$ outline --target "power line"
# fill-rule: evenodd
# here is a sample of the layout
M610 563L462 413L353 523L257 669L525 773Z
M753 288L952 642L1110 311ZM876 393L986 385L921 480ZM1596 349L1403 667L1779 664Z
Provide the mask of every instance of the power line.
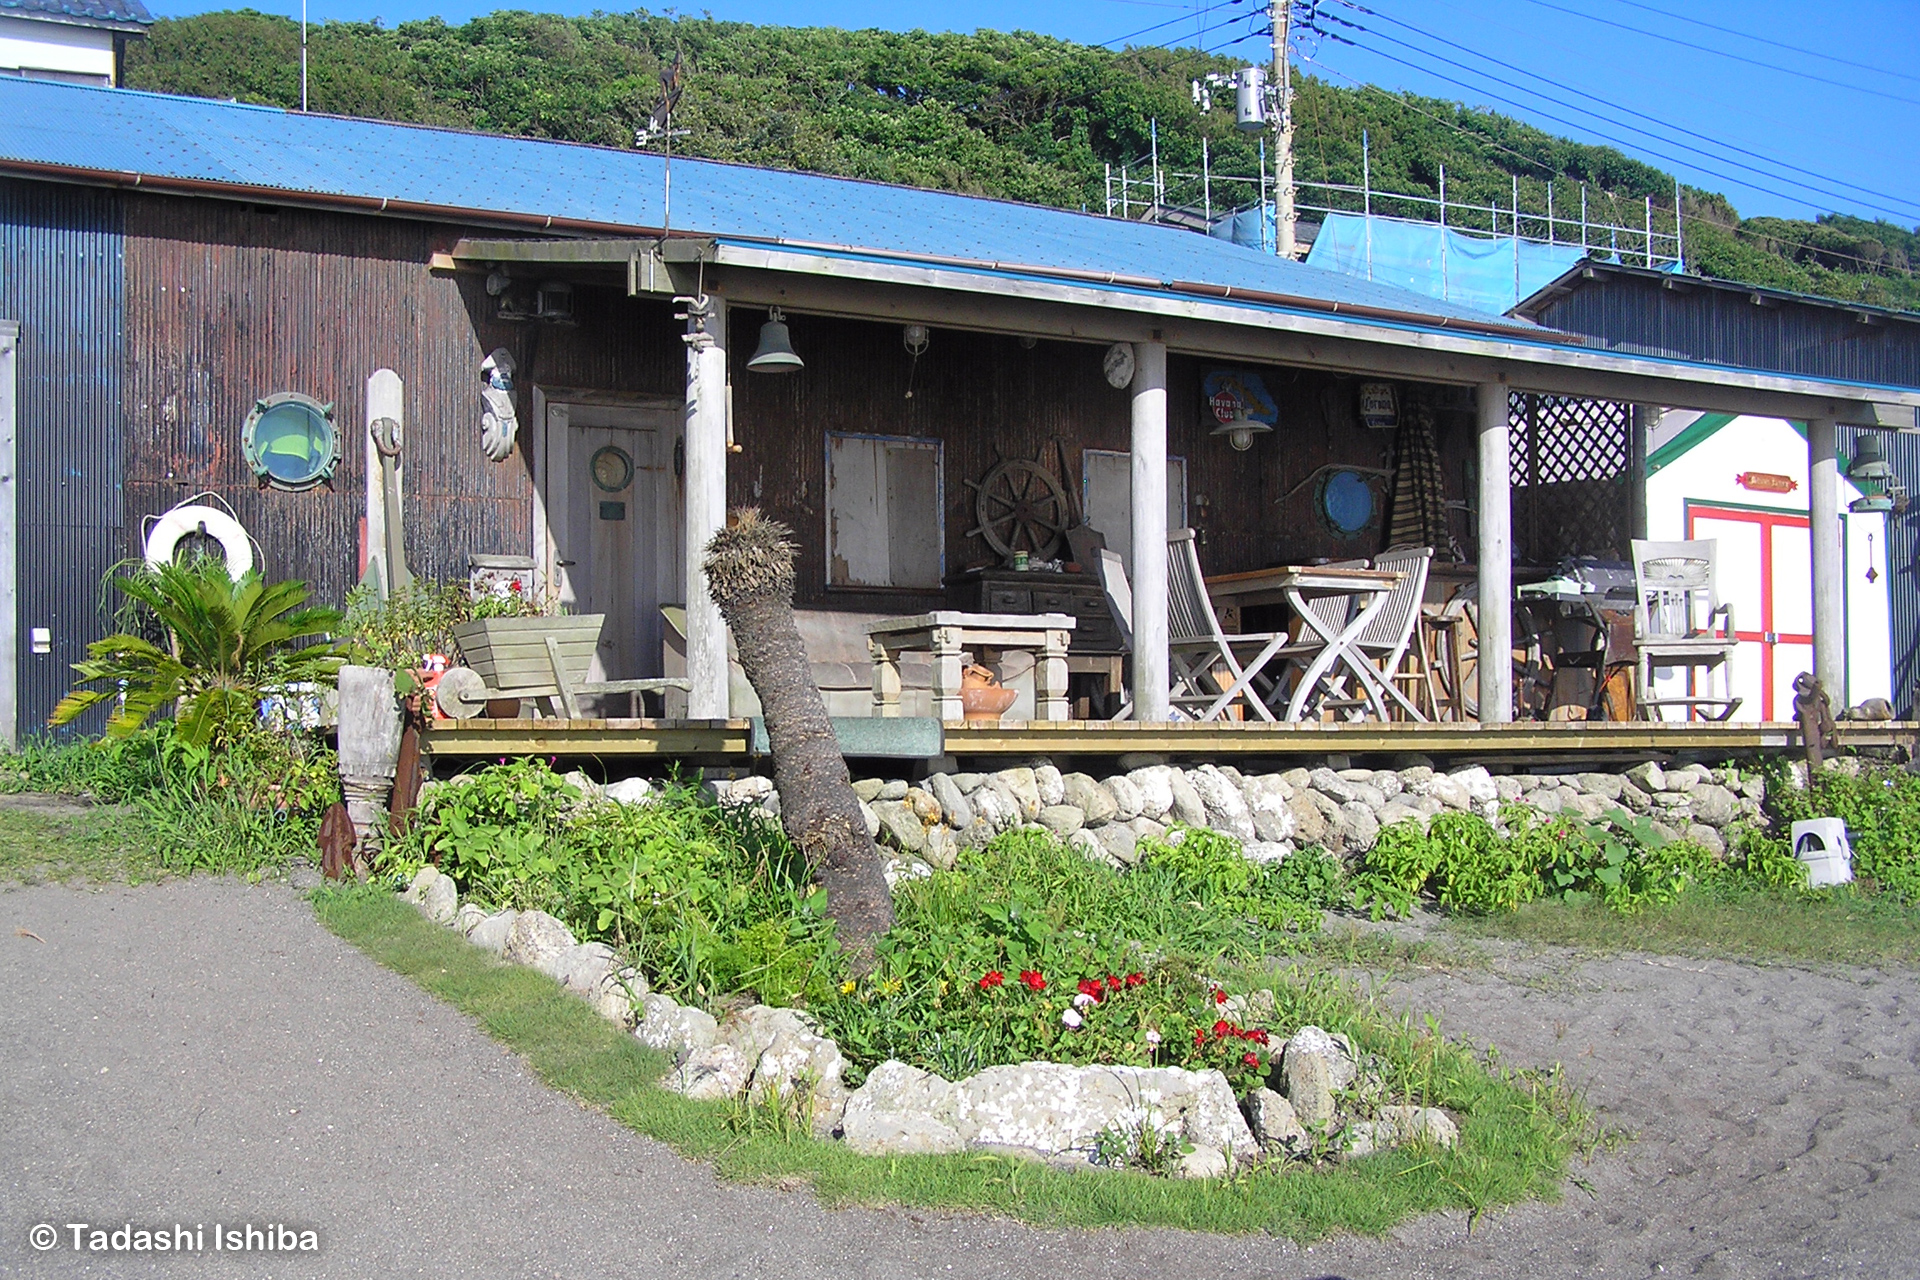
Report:
M1371 90L1402 108L1410 110L1454 131L1475 144L1509 155L1535 170L1547 170L1555 177L1581 181L1574 175L1551 167L1536 157L1530 156L1485 135L1468 129L1458 123L1419 106L1410 93L1394 93L1370 82L1358 80L1312 56L1301 53L1298 57L1361 92ZM1806 241L1777 236L1769 236L1781 243L1858 263L1877 272L1890 273L1888 265ZM1702 213L1682 209L1677 213L1683 219L1738 234L1743 230L1738 224L1725 222ZM1911 279L1915 274L1911 269L1896 273ZM1602 188L1603 192L1611 197L1613 193Z
M1168 27L1191 21L1202 20L1223 2L1227 4L1236 5L1244 3L1244 0L1209 0L1209 2L1196 11L1188 11L1175 18L1169 19L1113 39L1101 43L1101 47L1111 46Z
M1709 46L1565 7L1547 0L1527 0L1537 6L1683 47L1824 84L1920 107L1920 100L1819 75L1791 67L1763 61Z
M1750 180L1721 172L1702 164L1673 156L1648 147L1638 147L1583 124L1490 91L1483 86L1472 84L1332 32L1321 31L1324 36L1412 70L1434 77L1476 94L1482 94L1516 109L1547 119L1574 129L1585 129L1615 147L1628 152L1638 150L1670 164L1688 166L1724 182L1739 185L1789 201L1801 202L1805 197L1781 191ZM1425 55L1506 87L1600 119L1604 119L1588 109L1560 102L1536 90L1513 85L1439 55L1420 50ZM1614 121L1605 122L1653 138L1667 145L1687 146L1657 137L1633 126ZM1856 202L1896 218L1905 218L1912 215L1865 201ZM1334 17L1333 20L1377 36L1381 34ZM1717 157L1709 157L1720 163L1729 163L1745 169L1751 167ZM1763 175L1778 181L1775 175ZM1394 40L1397 44L1405 46L1405 42ZM1380 38L1392 40L1388 35Z
M1920 77L1886 68L1843 58L1809 49L1803 49L1787 43L1733 28L1722 26L1683 14L1673 12L1636 0L1615 0L1618 3L1711 30L1779 48L1802 56L1815 58L1873 73L1920 83Z
M1793 166L1606 99L1487 54L1349 0L1339 0L1347 7L1462 51L1477 58L1667 129L1697 138L1716 147L1746 155L1787 173L1774 174L1731 158L1718 156L1687 144L1602 115L1577 104L1568 103L1521 85L1516 85L1383 33L1329 14L1323 15L1331 20L1509 87L1667 144L1676 145L1714 160L1772 179L1789 181L1816 193L1838 200L1858 199L1796 179L1795 174L1908 206L1905 214L1869 205L1896 216L1920 217L1920 202Z

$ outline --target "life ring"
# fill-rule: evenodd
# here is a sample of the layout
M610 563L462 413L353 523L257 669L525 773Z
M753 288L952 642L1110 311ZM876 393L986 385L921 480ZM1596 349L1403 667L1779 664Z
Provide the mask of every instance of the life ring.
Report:
M172 563L176 548L182 539L191 535L202 535L214 538L221 546L229 576L237 582L254 568L252 543L243 527L234 517L219 509L208 505L190 504L175 507L157 518L145 541L144 553L147 564L155 567Z

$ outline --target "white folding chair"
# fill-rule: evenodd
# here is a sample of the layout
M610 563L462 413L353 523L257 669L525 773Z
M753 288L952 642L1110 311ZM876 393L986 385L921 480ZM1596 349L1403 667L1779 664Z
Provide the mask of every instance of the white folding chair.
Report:
M1257 718L1269 721L1276 719L1266 703L1275 678L1265 673L1268 665L1290 640L1286 633L1229 634L1223 631L1208 595L1198 559L1194 532L1191 528L1174 531L1168 538L1168 619L1172 708L1187 712L1196 720L1216 720L1235 700L1242 700ZM1228 678L1223 682L1215 673L1224 667Z
M1133 651L1132 615L1134 601L1122 558L1113 550L1102 547L1097 549L1094 560L1094 568L1101 585L1105 599L1121 640L1121 653L1130 656ZM1115 721L1132 718L1131 690L1124 684L1120 690L1121 703L1118 712L1110 718Z

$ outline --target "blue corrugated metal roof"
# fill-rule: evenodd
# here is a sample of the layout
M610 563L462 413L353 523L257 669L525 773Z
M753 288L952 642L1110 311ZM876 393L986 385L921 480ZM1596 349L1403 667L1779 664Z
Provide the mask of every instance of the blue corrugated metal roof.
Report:
M153 17L139 0L0 0L0 16L35 17L82 23L93 21L117 24L151 24Z
M663 161L657 154L326 116L185 97L0 79L0 160L230 184L657 230L662 223ZM685 158L672 164L672 223L676 230L744 240L829 244L869 250L1189 282L1488 324L1489 316L1414 293L1311 267L1189 231L953 193Z

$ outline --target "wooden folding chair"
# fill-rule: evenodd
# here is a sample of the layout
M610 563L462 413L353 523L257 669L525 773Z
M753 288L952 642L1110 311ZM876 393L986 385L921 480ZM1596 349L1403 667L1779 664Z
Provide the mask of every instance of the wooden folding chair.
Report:
M1286 633L1231 634L1223 631L1206 589L1197 554L1194 532L1191 528L1174 531L1168 538L1168 612L1171 684L1170 705L1200 721L1222 718L1231 704L1242 701L1255 717L1268 722L1275 719L1267 701L1276 679L1265 670L1291 639ZM1215 673L1223 669L1225 680Z

